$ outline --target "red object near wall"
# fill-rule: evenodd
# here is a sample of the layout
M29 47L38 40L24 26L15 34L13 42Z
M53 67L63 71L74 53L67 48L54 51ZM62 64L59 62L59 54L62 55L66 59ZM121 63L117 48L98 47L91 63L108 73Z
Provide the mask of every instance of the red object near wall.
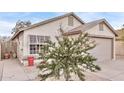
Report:
M10 54L9 53L5 53L4 56L5 59L9 59L10 58Z
M28 58L28 66L33 66L34 64L34 57L30 56Z

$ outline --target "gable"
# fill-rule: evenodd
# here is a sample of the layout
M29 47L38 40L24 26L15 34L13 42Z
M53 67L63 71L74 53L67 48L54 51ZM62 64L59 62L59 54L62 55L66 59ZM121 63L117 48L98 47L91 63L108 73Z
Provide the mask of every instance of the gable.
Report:
M68 13L64 15L52 18L38 23L34 24L29 27L22 29L25 30L30 29L36 27L47 24L51 23L55 21L62 20L63 19L71 16L75 19L82 24L84 24L84 22L80 19L82 18L80 18L72 12L70 13Z
M67 30L72 29L81 25L81 23L75 18L72 20L74 21L73 26L68 26L68 17L64 17L64 18L51 22L43 25L41 25L37 27L31 28L33 29L28 29L25 31L24 32L24 39L26 40L23 40L27 43L28 42L27 39L29 35L37 35L46 36L50 36L52 41L55 41L56 40L55 37L56 36L60 35L59 34L60 24L61 26L64 31L69 31Z
M70 26L68 23L68 17L64 17L64 18L51 22L43 25L41 25L37 27L31 28L33 29L28 29L24 32L27 33L25 32L32 33L32 31L35 35L35 33L39 33L40 32L42 34L47 33L47 32L52 34L53 33L57 33L57 32L60 28L60 27L65 31L67 31L77 27L83 24L81 23L74 17L73 18L73 26Z
M100 31L99 27L100 27L98 23L97 25L93 27L88 30L85 31L92 35L99 35L103 36L114 37L115 35L107 25L103 22L102 21L103 25L103 31Z
M75 24L76 22L81 24L79 25L83 25L85 22L80 19L82 18L80 18L72 12L70 13L68 13L64 15L52 18L41 22L37 23L25 28L20 29L20 31L19 31L13 35L14 36L10 39L14 39L20 32L24 31L35 28L36 27L37 27L51 23L55 22L59 20L59 21L64 19L65 18L70 17L68 16L72 16L74 19ZM60 21L59 26L64 23L65 22L61 22ZM75 26L74 25L74 27L75 27ZM68 28L69 28L69 27L68 26ZM71 27L70 26L70 28L71 28Z

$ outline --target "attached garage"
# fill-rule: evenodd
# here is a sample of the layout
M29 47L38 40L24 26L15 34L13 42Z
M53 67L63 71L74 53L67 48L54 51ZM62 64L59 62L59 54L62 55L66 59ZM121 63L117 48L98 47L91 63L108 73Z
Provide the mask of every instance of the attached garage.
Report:
M114 49L113 42L113 38L104 38L102 37L103 38L99 37L95 38L97 37L93 37L90 39L95 40L96 46L95 48L90 51L92 55L96 57L97 59L97 61L101 62L106 60L107 61L114 59L113 58L113 47Z
M101 20L97 20L92 22L86 23L86 24L73 29L70 31L66 33L66 35L70 35L71 36L76 37L79 33L84 32L88 33L91 40L94 40L96 44L96 47L89 51L89 54L90 52L92 56L93 55L96 59L97 57L97 61L100 62L108 62L112 60L115 60L115 36L117 36L117 35L114 31L114 30L111 26L106 20L102 19Z

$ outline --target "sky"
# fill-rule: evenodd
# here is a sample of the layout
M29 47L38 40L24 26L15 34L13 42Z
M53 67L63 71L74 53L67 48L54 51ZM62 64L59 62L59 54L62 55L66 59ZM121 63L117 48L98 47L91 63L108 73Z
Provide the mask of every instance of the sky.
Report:
M26 21L30 20L32 24L43 21L43 20L51 18L65 14L64 12L0 12L0 36L11 36L12 29L15 25L18 20ZM84 22L89 22L95 20L101 19L104 18L112 25L114 29L118 29L122 28L122 26L124 23L124 12L75 12L75 14L79 16Z

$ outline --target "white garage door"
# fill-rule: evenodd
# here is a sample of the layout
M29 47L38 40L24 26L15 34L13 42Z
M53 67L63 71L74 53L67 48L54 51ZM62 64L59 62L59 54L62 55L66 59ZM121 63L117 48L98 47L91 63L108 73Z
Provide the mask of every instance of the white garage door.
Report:
M113 50L112 45L113 47L112 40L113 39L105 38L93 38L91 39L95 40L96 44L96 47L90 51L92 55L96 57L98 62L99 61L111 60L113 56L111 55L113 55L113 51L111 50Z

